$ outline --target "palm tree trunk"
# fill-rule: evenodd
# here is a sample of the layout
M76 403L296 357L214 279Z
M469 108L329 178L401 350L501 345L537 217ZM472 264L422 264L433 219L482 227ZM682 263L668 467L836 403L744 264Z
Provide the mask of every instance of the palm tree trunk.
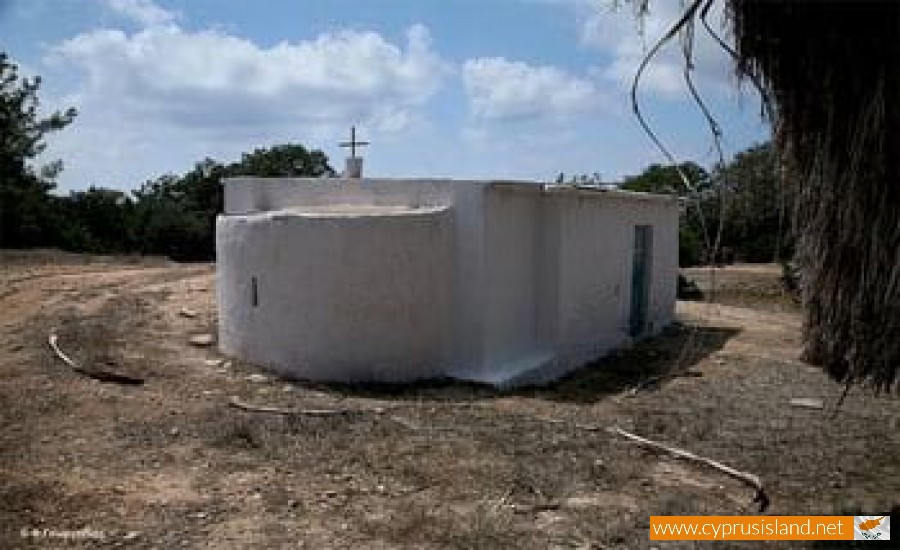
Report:
M765 83L766 91L775 104L776 146L797 188L795 232L806 316L804 358L825 368L837 380L850 383L867 382L882 390L895 386L900 359L900 109L896 104L900 95L900 2L832 2L729 0L739 57L738 70Z

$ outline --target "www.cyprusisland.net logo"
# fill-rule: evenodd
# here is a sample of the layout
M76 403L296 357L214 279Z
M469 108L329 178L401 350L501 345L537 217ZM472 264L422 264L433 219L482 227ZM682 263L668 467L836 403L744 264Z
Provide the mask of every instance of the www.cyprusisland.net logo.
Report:
M890 516L854 516L854 540L890 540Z

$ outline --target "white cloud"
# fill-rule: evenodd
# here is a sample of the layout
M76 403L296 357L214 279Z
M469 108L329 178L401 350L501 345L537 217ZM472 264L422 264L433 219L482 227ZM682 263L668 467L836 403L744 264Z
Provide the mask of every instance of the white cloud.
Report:
M466 61L462 71L463 82L470 102L470 109L475 118L487 120L528 119L570 116L593 109L598 105L599 93L592 81L571 75L560 69L550 66L534 66L518 61L510 61L501 57L471 59Z
M620 6L616 9L598 6L596 2L574 0L579 21L579 31L582 44L607 54L610 60L598 70L600 75L626 89L630 88L636 71L649 50L680 18L684 9L678 1L656 1L649 4L650 10L641 21L629 6ZM733 70L730 58L708 34L698 20L696 24L693 49L694 71L693 80L701 92L724 93L733 81ZM675 38L660 51L644 72L640 85L642 91L668 98L689 98L683 75L685 63L679 38ZM710 26L725 40L729 36L720 28L723 19L721 2L717 2L707 17Z
M420 121L425 103L439 90L449 66L433 51L428 28L416 24L407 29L405 45L396 45L377 33L346 30L323 34L311 39L262 47L249 40L217 30L187 31L175 24L147 27L133 34L106 28L82 33L53 47L46 63L67 76L77 71L79 88L58 104L75 105L80 112L77 122L53 140L54 154L67 158L66 181L81 170L95 175L89 183L121 185L123 180L155 176L164 168L181 171L207 154L223 160L256 146L288 140L314 144L335 141L354 122L369 132L387 133L401 131ZM102 169L86 167L102 160Z
M404 115L404 111L423 103L438 89L443 73L443 63L430 49L428 30L418 24L409 29L406 51L388 42L377 33L346 31L321 35L314 40L296 43L283 42L265 49L245 39L215 31L187 32L176 26L150 27L130 36L121 30L98 30L76 36L54 48L55 57L83 70L88 78L84 94L90 98L118 102L122 108L136 114L151 114L177 124L196 127L260 124L288 120L296 122L332 122L394 120Z
M178 11L171 11L161 7L151 0L104 0L105 5L112 11L123 17L143 26L150 26L171 23L176 21L182 17Z
M540 0L566 3L582 32L572 37L585 51L572 53L597 59L595 70L571 70L491 57L473 58L459 67L470 116L460 116L455 94L438 94L452 69L436 52L426 27L414 24L400 40L373 32L339 30L266 46L240 36L236 26L210 28L208 23L180 25L181 15L148 1L93 0L108 13L118 5L116 22L135 32L112 29L88 30L56 45L37 71L45 77L41 103L48 111L76 106L80 113L73 125L49 137L46 159L63 158L67 166L61 177L62 190L95 184L127 189L167 171L182 172L207 155L226 162L255 147L295 141L326 150L339 170L343 153L336 145L355 122L362 137L374 142L367 152L367 173L392 176L429 175L484 177L553 177L557 171L603 171L605 176L637 171L647 160L659 160L629 113L627 99L609 97L627 89L644 49L628 4L612 15L604 10L607 0ZM653 102L658 96L688 98L682 86L676 45L641 88L650 115L671 113L669 102ZM680 118L677 133L661 131L663 138L679 137L676 154L707 147L701 119L691 110L691 118ZM671 0L654 0L655 14L648 19L646 40L649 44L678 13ZM709 82L721 82L731 71L727 58L716 53L716 64L725 67L717 77L698 61L701 90ZM683 121L697 119L699 131L684 129Z

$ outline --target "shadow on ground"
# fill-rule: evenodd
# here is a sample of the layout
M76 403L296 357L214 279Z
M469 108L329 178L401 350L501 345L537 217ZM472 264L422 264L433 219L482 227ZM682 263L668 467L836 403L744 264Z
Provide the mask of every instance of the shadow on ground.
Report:
M548 385L523 387L509 390L500 390L491 386L447 378L402 384L372 383L356 384L297 382L305 386L346 396L408 400L428 399L433 400L460 401L486 399L508 396L523 396L559 402L592 403L642 384L648 388L665 383L678 376L698 376L692 367L724 346L727 341L741 332L736 328L686 325L676 324L668 328L660 335L640 342L630 349L616 351L605 357L587 364L559 380Z

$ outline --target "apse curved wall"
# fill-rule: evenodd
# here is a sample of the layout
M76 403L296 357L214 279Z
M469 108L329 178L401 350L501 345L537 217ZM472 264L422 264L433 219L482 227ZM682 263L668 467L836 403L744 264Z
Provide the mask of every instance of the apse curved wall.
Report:
M453 219L450 207L419 208L364 205L333 205L255 213L219 216L216 229L219 318L219 347L224 353L271 368L287 376L306 379L341 381L405 381L440 376L448 351L451 279L453 272Z

